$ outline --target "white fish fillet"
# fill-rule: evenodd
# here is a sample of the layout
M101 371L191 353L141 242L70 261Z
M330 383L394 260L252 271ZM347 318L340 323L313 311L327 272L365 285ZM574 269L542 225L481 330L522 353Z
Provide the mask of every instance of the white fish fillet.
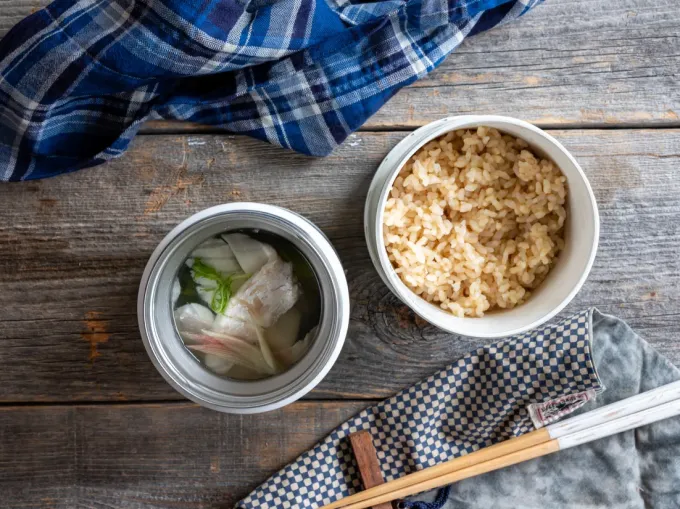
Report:
M229 316L218 314L216 316L212 326L212 330L223 333L235 336L245 340L253 344L257 344L258 340L257 334L251 323ZM229 306L226 311L229 312Z
M300 289L294 278L292 264L285 262L276 255L274 259L266 264L239 289L229 302L225 315L247 322L251 319L258 325L266 329L271 326L285 313L294 306L300 295Z
M245 273L250 274L254 274L261 269L264 265L278 257L274 248L268 245L258 241L244 234L236 233L230 234L223 234L222 239L227 242L239 264Z
M268 342L274 352L292 347L296 340L301 320L301 313L297 308L293 307L287 311L270 327L264 331ZM229 334L243 339L253 344L258 344L258 339L257 332L254 327L250 322L246 322L232 316L228 316L217 314L211 329L217 332ZM245 314L244 308L239 306L236 312Z

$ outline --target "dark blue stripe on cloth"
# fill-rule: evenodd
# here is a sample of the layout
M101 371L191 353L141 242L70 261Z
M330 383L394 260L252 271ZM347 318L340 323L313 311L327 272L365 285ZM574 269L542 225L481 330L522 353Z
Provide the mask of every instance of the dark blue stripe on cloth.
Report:
M380 0L374 1L314 0L220 0L139 2L131 0L58 0L17 24L0 43L0 181L40 178L100 163L123 154L140 123L152 114L160 118L191 120L240 132L310 155L327 155L401 89L431 71L470 33L477 33L525 12L537 0Z
M401 501L399 505L400 509L441 509L445 505L448 500L450 492L450 486L446 486L440 489L439 489L435 498L432 502L416 501L411 501L407 500Z

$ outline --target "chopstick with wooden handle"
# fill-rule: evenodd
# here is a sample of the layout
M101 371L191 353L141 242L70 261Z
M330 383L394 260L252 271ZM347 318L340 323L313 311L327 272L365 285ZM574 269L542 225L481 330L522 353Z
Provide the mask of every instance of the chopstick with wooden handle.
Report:
M342 505L343 509L364 509L393 500L396 500L441 487L469 478L523 462L619 433L668 418L680 415L680 398L658 406L600 424L591 428L540 444L441 476L432 478L417 484L393 491L389 491L389 483L381 485L383 493L363 501L347 505Z
M388 493L394 496L383 500L390 501L448 484L459 480L554 452L560 449L559 442L560 438L568 444L567 436L589 431L618 419L622 419L643 411L658 407L663 404L680 400L680 381L678 381L637 395L546 427L449 461L414 473L370 489L365 490L327 505L321 509L334 509L338 508L355 509L370 507L383 501L375 498ZM432 480L450 476L441 484L432 485ZM476 471L475 467L485 464L483 471ZM416 491L408 491L413 486L419 487ZM458 472L465 476L459 478L454 475Z
M440 464L413 473L378 486L361 491L325 506L321 509L335 509L366 500L381 493L388 485L390 491L397 490L425 481L431 478L440 476L469 467L477 464L540 444L549 442L551 438L547 428L542 428L518 437L507 440Z

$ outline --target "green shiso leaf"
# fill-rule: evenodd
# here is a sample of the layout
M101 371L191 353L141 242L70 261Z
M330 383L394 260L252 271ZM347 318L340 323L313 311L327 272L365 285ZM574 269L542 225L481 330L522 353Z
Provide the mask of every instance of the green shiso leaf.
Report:
M232 287L233 282L237 280L248 279L250 274L233 273L227 274L222 274L199 258L195 258L191 268L194 281L202 278L212 281L216 283L210 305L213 312L220 314L224 313L233 294Z

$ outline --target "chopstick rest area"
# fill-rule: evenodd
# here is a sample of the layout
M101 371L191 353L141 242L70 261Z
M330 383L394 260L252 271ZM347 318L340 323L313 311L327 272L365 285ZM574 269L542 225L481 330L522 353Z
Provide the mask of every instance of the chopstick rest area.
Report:
M450 500L465 501L467 507L487 507L490 500L499 501L500 507L515 507L527 496L547 506L579 507L596 496L614 505L620 500L641 500L637 486L653 477L665 486L672 484L678 464L673 455L680 451L680 442L664 439L680 429L680 418L667 418L677 412L679 383L680 372L650 348L623 322L592 309L546 328L477 350L449 367L347 421L316 446L277 473L237 505L242 508L258 507L268 500L273 508L286 501L300 506L330 509L371 507L452 483ZM370 433L385 483L364 491L350 443L351 434L364 430ZM571 398L575 403L562 409L567 417L536 429L528 407L575 394L584 394L583 399ZM618 481L619 491L611 491L607 482L597 482L603 475ZM677 492L654 493L661 501L671 500ZM664 461L664 469L655 468L654 461ZM546 487L537 491L536 483Z
M394 480L389 483L370 486L364 482L364 491L327 505L322 509L364 509L378 506L432 489L446 486L455 482L590 442L680 415L680 380L611 404L508 440L449 461Z

